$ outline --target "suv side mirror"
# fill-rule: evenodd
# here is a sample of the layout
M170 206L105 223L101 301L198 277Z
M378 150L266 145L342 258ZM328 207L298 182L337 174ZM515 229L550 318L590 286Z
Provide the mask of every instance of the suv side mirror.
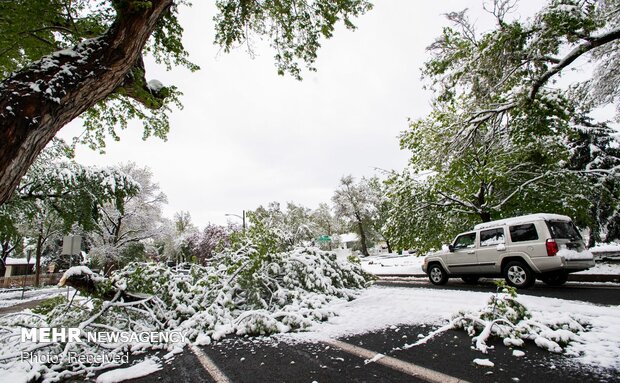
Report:
M448 245L448 249L450 252L454 252L454 246L451 244Z

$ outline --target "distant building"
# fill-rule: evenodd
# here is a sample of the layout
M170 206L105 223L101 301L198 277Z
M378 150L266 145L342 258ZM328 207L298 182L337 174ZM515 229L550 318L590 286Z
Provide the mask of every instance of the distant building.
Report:
M339 258L344 258L353 255L353 249L359 245L359 236L355 233L347 233L339 235L336 241L337 246L334 250Z
M349 249L349 250L353 249L356 245L358 245L360 240L358 235L355 233L347 233L345 234L341 234L339 239L340 243L340 244L339 248L343 250Z
M5 266L4 277L7 277L23 275L32 274L35 263L35 259L31 258L29 262L26 258L15 258L7 257L5 262Z

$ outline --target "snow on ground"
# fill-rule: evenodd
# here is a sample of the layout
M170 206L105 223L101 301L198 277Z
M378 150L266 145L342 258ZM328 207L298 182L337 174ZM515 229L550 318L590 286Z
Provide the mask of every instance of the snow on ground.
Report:
M478 310L485 306L490 297L490 293L427 289L419 288L415 289L374 286L366 290L355 300L348 302L340 301L327 306L338 314L327 321L313 325L308 332L280 335L283 339L291 341L313 341L365 333L400 325L417 325L428 326L428 333L432 331L429 325L444 325L460 310ZM620 369L620 323L619 306L598 306L590 303L541 297L519 296L518 300L526 306L533 314L533 319L544 321L552 321L571 316L586 319L591 325L589 331L580 334L582 343L574 343L566 348L566 353L582 363L599 367Z
M162 365L159 363L157 358L151 358L127 368L121 368L109 371L102 374L97 378L96 383L115 383L131 379L143 377L162 369Z
M590 248L590 251L594 253L607 252L620 252L620 244L618 243L611 243L607 244L601 244L594 247Z
M575 274L602 275L602 274L609 275L620 275L620 263L609 263L597 262L594 267L590 268L590 269L575 273Z
M519 296L518 300L531 310L535 314L533 319L540 319L548 321L558 320L570 314L587 320L591 326L590 330L580 334L583 343L573 343L565 349L567 354L577 356L576 360L582 363L597 366L620 369L620 306L600 306L584 302L564 300L560 299L529 296Z
M396 275L419 274L423 274L421 267L425 258L421 256L409 255L387 254L386 255L372 256L361 259L362 268L367 272L377 275L392 274Z
M489 297L489 293L480 293L465 291L454 292L440 290L428 289L394 288L374 286L364 291L359 297L352 301L343 301L327 306L338 314L326 322L318 322L310 328L309 332L296 334L293 336L304 338L327 337L331 338L349 335L361 334L400 324L442 324L455 313L464 308L483 307Z
M22 290L12 290L4 291L0 289L0 308L3 308L12 306L30 301L50 298L59 295L67 293L67 288L62 289L55 286L36 289L29 289L23 292L23 300L22 297ZM71 291L75 291L72 288Z
M361 259L362 268L367 272L376 275L407 275L424 274L421 267L424 261L424 256L418 257L414 255L408 255L386 254L387 255L372 256ZM620 263L611 263L597 262L594 267L584 271L579 272L578 274L601 274L620 275ZM620 247L618 248L620 252Z

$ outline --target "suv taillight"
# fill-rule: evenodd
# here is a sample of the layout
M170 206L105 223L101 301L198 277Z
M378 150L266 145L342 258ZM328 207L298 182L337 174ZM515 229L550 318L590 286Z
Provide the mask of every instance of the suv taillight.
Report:
M554 256L558 253L559 249L557 244L555 240L553 239L547 239L546 244L547 255L550 256Z

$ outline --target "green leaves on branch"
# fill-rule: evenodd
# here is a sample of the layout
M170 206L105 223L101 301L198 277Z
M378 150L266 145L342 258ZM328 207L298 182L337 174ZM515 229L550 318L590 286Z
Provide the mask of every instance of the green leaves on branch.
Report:
M32 220L46 212L57 216L67 232L75 223L87 230L92 229L99 217L101 207L108 202L113 204L122 211L125 197L137 194L140 187L132 178L115 168L102 169L85 167L63 157L64 150L61 145L56 144L42 153L22 181L11 200L0 208L0 220L5 220L11 217L20 219L12 221L16 226L20 220Z
M276 66L280 75L287 73L301 80L300 62L304 63L309 70L314 71L314 63L323 38L330 38L334 31L336 23L341 20L348 29L355 29L351 19L361 15L373 7L367 0L268 0L264 1L242 0L218 0L216 4L219 12L215 17L216 27L215 43L223 47L226 52L238 46L246 45L251 54L254 38L266 37L275 51Z
M168 95L160 108L145 108L143 104L133 99L118 94L110 96L106 101L98 104L86 112L83 116L85 129L79 137L75 137L73 144L85 144L94 150L98 149L103 152L106 145L105 140L107 136L112 137L116 141L120 140L116 128L123 130L128 127L130 121L135 120L141 121L143 126L143 140L155 136L165 141L170 128L169 114L171 110L171 103L181 110L182 108L179 98L181 94L175 87L170 87L165 90ZM154 100L151 102L160 102Z
M114 11L108 1L96 2L85 0L73 0L69 2L57 0L12 0L14 1L0 1L0 79L4 79L12 72L18 70L36 60L55 51L72 47L87 38L91 38L103 34L111 24L114 19Z
M181 0L177 0L175 5L172 6L169 13L165 14L159 21L157 28L153 33L145 48L145 53L152 56L158 64L163 64L169 72L176 66L180 66L185 67L193 72L199 70L200 67L188 60L189 54L185 49L182 43L182 36L184 29L180 24L178 20L178 9L180 5L191 6L190 1Z
M616 14L620 2L579 2L567 0L552 0L530 20L516 20L511 12L517 3L505 0L495 0L491 8L497 27L480 35L464 11L447 14L451 24L428 49L433 56L423 67L423 74L434 94L433 110L427 117L411 122L408 130L401 135L401 148L411 150L410 168L390 179L390 194L394 202L389 227L399 246L413 246L422 250L439 247L441 241L447 242L456 233L482 221L541 211L572 215L584 227L609 226L594 216L601 217L600 201L605 200L618 207L620 201L611 190L617 182L617 171L620 158L614 148L617 144L604 123L597 123L589 116L593 106L614 100L618 90L602 89L596 78L604 74L611 84L620 84L620 79L610 75L605 59L619 53L620 19ZM591 78L562 87L554 80L579 57L591 58L596 69ZM587 95L588 91L600 95L595 99Z
M275 57L278 74L289 73L300 80L302 63L312 71L321 40L331 37L338 22L342 21L347 28L354 29L352 18L363 14L372 7L367 0L268 0L264 1L236 0L217 0L216 5L219 12L215 17L215 42L226 51L246 43L251 53L253 39L267 38L276 52ZM114 26L130 17L154 6L155 1L117 0L90 1L84 0L18 0L0 2L0 80L53 52L63 49L70 49L90 38L102 37ZM148 86L143 65L140 59L127 81L106 98L84 114L86 131L75 141L85 143L94 149L105 148L105 137L119 138L117 129L125 129L131 119L143 121L144 137L156 136L165 139L169 130L168 115L173 105L180 108L179 97L181 93L173 86L160 88L155 93ZM186 0L176 0L159 19L142 52L170 70L179 65L194 71L200 68L191 62L182 42L183 29L178 18L179 6L190 5Z

